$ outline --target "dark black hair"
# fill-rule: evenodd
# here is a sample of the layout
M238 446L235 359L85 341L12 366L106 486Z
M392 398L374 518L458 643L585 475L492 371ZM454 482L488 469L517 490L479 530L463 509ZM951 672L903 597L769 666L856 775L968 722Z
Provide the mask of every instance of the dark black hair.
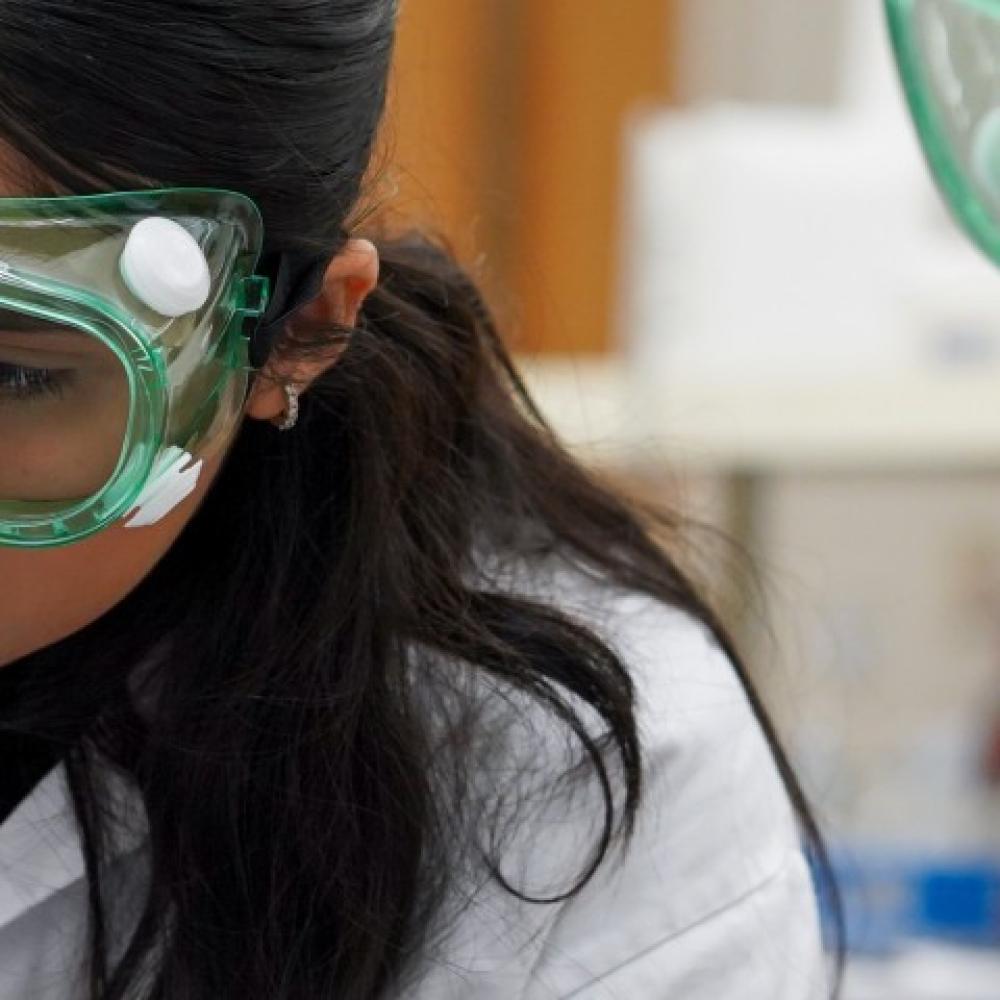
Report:
M34 655L33 670L61 669L102 688L100 721L71 743L66 758L90 882L90 988L94 998L326 998L374 1000L399 980L446 896L457 827L473 808L464 790L485 716L470 712L446 735L459 780L436 780L440 749L424 711L436 686L448 689L442 663L460 663L533 699L577 740L584 762L603 784L608 809L594 856L558 899L580 890L615 844L627 844L641 800L643 765L628 667L598 635L554 605L488 585L475 575L477 550L516 560L561 553L584 570L684 609L708 626L735 662L809 838L819 841L801 792L736 650L709 606L658 539L678 533L682 519L624 499L572 460L539 414L473 281L442 248L418 236L379 240L383 273L354 330L289 328L277 351L286 356L347 343L342 357L304 397L301 425L291 434L247 420L205 502L172 550L131 595L94 625ZM264 211L268 251L337 252L358 215L385 99L398 8L389 0L0 0L0 136L28 162L42 193L204 184L243 191ZM115 817L101 777L110 766L139 788L148 815L150 882L134 934L116 947L114 882L105 859ZM595 712L607 735L595 735L578 703ZM503 882L495 857L483 862Z

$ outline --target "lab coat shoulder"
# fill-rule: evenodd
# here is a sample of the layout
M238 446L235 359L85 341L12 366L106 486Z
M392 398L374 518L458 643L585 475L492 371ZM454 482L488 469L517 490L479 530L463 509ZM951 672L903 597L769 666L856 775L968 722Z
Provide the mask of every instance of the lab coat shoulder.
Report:
M579 744L535 700L471 667L462 673L479 695L469 731L478 735L475 795L493 821L487 837L457 847L493 847L508 888L473 866L456 865L456 888L398 994L400 1000L660 1000L818 1000L826 991L811 887L792 814L774 763L731 664L698 622L647 597L623 592L578 576L532 572L521 591L557 605L597 631L618 654L634 682L645 775L642 805L628 850L615 847L581 891L565 897L592 860L604 822L604 801L597 781L557 781L579 757ZM60 766L0 828L0 997L64 1000L80 995L86 939L86 883L64 772ZM140 898L148 861L141 804L122 786L123 834L115 865L124 899ZM453 706L469 705L468 690L456 685ZM620 806L621 787L608 754L612 788ZM135 914L121 910L122 930ZM529 902L523 897L560 899L550 903Z
M831 995L820 942L814 894L795 819L772 756L734 668L705 627L684 613L644 596L558 572L534 595L552 601L594 629L617 653L634 681L644 768L643 800L632 839L609 853L593 878L577 893L557 903L527 902L493 881L480 882L464 899L465 907L429 954L418 981L411 981L403 995L424 1000L512 1000L675 998L692 1000L815 1000ZM596 780L568 794L541 776L556 773L569 758L568 742L538 708L510 694L503 700L509 711L525 713L513 728L516 765L497 766L504 774L532 775L517 833L501 844L500 869L509 885L530 897L554 897L573 886L592 858L604 823L604 800Z
M572 996L595 1000L622 1000L641 997L693 1000L811 1000L831 995L820 942L815 896L795 817L772 755L733 665L703 625L647 596L620 595L612 599L605 631L633 676L646 771L644 797L635 836L621 863L607 866L579 896L563 905L546 939L525 992L526 1000Z

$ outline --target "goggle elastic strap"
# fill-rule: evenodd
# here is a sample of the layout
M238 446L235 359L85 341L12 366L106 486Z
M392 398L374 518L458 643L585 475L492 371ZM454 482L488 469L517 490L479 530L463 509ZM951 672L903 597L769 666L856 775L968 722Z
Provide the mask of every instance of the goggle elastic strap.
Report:
M302 307L315 300L322 292L325 275L332 256L292 250L266 253L261 259L258 271L270 279L271 291L268 306L250 335L249 358L251 365L258 370L264 367L289 318Z

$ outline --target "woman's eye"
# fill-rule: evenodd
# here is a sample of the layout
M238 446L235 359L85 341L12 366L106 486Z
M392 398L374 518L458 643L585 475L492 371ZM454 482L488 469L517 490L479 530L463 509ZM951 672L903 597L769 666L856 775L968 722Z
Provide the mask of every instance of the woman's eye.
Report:
M60 396L70 376L70 371L44 368L27 367L0 361L0 399L24 400L45 396Z

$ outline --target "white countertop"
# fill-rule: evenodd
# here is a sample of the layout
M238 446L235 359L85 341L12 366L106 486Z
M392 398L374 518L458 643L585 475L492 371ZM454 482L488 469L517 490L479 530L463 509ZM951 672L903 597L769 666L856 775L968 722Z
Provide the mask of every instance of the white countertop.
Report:
M540 407L560 435L587 459L616 466L666 463L674 467L710 472L853 471L970 471L1000 469L1000 369L910 374L794 384L699 384L662 379L651 385L629 372L624 363L613 358L530 358L519 358L521 370Z

